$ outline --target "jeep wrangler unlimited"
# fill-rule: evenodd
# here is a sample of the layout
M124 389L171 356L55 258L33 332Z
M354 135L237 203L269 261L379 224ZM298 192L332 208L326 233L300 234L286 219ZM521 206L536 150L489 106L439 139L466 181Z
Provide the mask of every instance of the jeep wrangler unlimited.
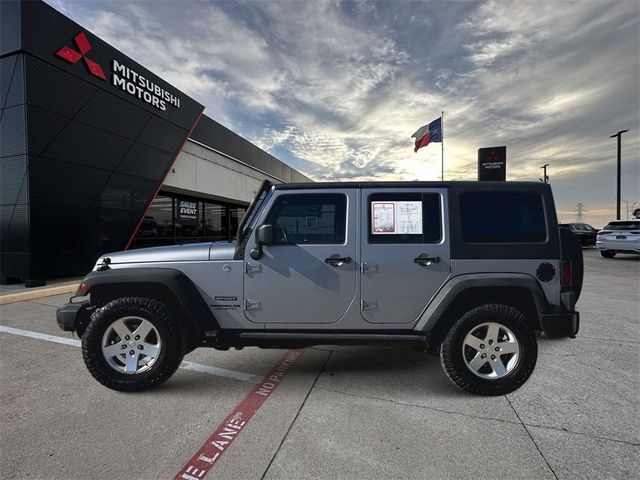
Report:
M177 369L186 353L198 347L228 348L301 348L320 344L341 345L381 344L410 346L438 353L445 373L460 388L478 395L499 395L518 389L531 375L537 360L537 335L542 331L549 337L575 337L579 327L579 314L574 310L582 285L583 264L579 242L569 231L559 229L550 186L541 183L491 182L421 182L272 184L264 182L239 226L235 241L149 248L103 255L83 281L74 297L57 311L57 322L64 331L74 331L81 337L83 358L92 376L109 388L127 391L145 390L166 381Z

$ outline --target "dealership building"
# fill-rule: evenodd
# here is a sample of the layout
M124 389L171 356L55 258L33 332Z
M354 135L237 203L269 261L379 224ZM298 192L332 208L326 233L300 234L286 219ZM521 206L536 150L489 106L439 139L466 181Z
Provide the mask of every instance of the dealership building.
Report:
M231 239L249 202L264 179L274 183L305 182L311 180L202 113L205 107L42 1L1 1L0 6L0 283L22 280L29 285L41 284L44 279L85 274L102 253L130 248Z

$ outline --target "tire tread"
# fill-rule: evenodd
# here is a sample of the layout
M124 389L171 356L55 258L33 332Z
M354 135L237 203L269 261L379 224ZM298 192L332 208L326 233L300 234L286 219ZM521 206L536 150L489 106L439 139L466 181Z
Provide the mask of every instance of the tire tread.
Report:
M186 349L185 336L171 311L161 302L153 298L139 297L123 297L111 301L99 308L92 314L90 323L82 334L82 353L85 364L91 375L100 383L110 389L132 392L145 390L156 387L171 377L179 367ZM114 320L116 315L136 315L149 319L164 337L163 341L168 345L157 362L149 371L143 374L127 375L117 372L108 366L102 355L99 343L105 330Z
M440 348L440 356L442 368L451 381L460 389L473 394L488 396L501 395L509 393L521 387L528 379L535 368L537 357L537 343L534 330L529 325L524 315L513 307L501 304L487 304L475 308L467 312L454 324L445 337ZM509 328L515 327L515 336L520 336L519 341L524 350L521 359L521 364L505 378L498 380L485 380L477 377L469 371L462 358L460 336L464 337L475 325L489 321L496 321L496 319L509 319Z

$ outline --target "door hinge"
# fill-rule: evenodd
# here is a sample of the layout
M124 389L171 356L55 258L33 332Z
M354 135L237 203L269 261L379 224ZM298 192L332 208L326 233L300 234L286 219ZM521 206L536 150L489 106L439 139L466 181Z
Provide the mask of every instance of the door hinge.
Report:
M361 273L377 273L378 271L378 264L367 264L366 262L362 262L361 265Z
M260 264L253 264L249 262L245 262L245 273L260 273L262 270L262 265Z
M245 299L245 311L251 311L260 310L261 308L261 302L256 300L249 299Z
M377 301L375 301L361 300L361 309L362 311L373 310L377 309Z

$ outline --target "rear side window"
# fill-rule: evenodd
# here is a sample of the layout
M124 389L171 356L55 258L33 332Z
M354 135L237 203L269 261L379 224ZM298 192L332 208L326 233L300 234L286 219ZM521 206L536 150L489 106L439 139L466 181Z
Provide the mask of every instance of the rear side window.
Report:
M279 244L341 244L345 242L346 228L346 197L342 194L288 194L279 196L264 223L276 226Z
M369 206L368 239L371 244L382 243L388 244L395 243L438 243L442 237L440 195L435 193L380 193L370 195L368 200Z
M469 192L460 194L460 207L461 223L463 240L468 243L535 243L546 242L547 236L545 214L542 196L538 193L518 192Z

